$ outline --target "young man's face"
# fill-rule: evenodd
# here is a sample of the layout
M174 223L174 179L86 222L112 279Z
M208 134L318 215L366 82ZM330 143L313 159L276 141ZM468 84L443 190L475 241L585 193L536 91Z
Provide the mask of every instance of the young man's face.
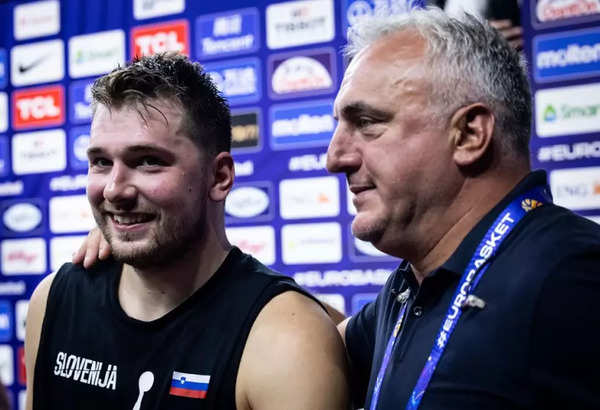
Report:
M207 187L211 184L210 159L184 134L182 109L171 101L150 101L162 114L151 107L141 117L134 107L110 108L99 105L93 119L90 136L87 196L92 208L96 222L111 245L113 254L117 260L139 267L166 263L182 254L200 241L205 230L207 207L209 203Z

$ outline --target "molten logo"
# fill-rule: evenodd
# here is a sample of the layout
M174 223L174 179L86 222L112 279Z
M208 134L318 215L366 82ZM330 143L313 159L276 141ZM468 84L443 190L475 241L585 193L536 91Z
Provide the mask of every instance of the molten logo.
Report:
M146 56L158 53L171 51L189 55L189 37L188 22L183 20L162 24L150 25L134 28L131 32L131 48L132 56Z
M13 125L15 129L37 128L39 127L54 126L63 124L65 119L64 108L64 91L61 85L44 87L13 92L13 105L12 109Z

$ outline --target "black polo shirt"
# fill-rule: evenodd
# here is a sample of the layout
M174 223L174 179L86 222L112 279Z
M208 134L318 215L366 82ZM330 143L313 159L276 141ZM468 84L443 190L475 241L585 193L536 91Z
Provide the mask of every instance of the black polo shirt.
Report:
M552 204L547 204L528 213L504 241L473 294L486 301L485 308L465 308L421 402L420 409L535 409L562 408L567 409L600 408L600 226L565 209ZM423 368L461 276L477 246L495 219L512 199L535 186L547 183L545 172L537 171L528 176L475 226L448 260L425 278L419 287L408 263L404 263L393 273L375 301L365 307L349 321L346 331L346 343L357 380L358 403L368 409L375 381L388 340L401 308L396 296L410 287L408 312L394 349L381 389L378 410L404 408Z

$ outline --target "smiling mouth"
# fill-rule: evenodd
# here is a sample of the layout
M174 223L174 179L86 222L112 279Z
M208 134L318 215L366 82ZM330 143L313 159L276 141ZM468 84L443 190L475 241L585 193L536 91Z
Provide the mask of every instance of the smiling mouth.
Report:
M108 215L113 222L117 225L122 226L130 226L144 223L152 221L155 217L150 214L120 214L120 215L108 213Z

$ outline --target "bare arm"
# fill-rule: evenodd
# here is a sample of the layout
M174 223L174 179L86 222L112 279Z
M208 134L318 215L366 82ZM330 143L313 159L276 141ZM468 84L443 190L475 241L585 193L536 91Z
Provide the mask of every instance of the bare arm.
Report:
M95 264L98 260L102 260L106 259L110 256L111 252L110 246L98 228L96 227L89 232L87 237L81 245L79 249L73 254L72 262L76 264L83 263L84 268L88 268Z
M236 386L236 407L241 410L340 410L350 408L349 390L347 376L347 363L343 344L330 318L315 302L296 292L286 292L276 297L266 305L257 318L250 332L241 361Z
M26 410L32 410L33 406L33 393L35 366L43 322L45 314L48 295L55 274L51 274L42 280L33 293L29 303L26 324L25 356L27 380L26 399Z

